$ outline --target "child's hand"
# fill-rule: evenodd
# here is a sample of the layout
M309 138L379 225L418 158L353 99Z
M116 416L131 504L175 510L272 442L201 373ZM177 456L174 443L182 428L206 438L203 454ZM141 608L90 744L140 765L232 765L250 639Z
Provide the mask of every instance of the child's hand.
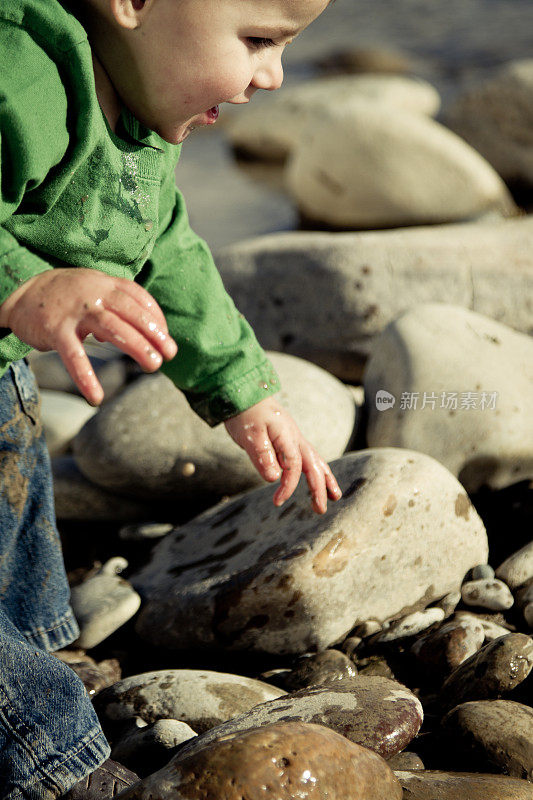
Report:
M163 359L172 359L177 351L177 346L169 334L163 313L151 295L138 284L123 278L113 278L93 269L74 268L49 270L30 279L8 297L0 307L0 327L9 328L24 342L41 351L57 350L70 375L89 403L99 405L103 398L103 390L81 345L86 336L91 333L100 341L111 342L137 361L144 370L151 372L159 368Z
M281 476L281 484L274 496L274 504L280 506L293 494L303 470L306 477L311 495L313 508L318 513L324 513L327 509L327 498L338 500L341 496L341 491L329 467L302 435L292 417L272 398L266 398L250 408L225 422L226 429L236 443L246 451L255 467L264 479L272 483Z

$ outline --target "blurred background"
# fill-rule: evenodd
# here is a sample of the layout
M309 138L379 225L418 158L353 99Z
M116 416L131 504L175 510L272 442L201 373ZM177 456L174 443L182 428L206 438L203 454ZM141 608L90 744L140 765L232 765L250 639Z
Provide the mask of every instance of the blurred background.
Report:
M285 51L285 88L312 78L342 73L376 70L424 78L440 92L442 106L438 120L458 95L491 77L505 62L533 56L533 3L529 0L337 0L334 4ZM184 145L176 174L178 185L185 195L193 228L215 249L246 238L277 231L293 230L298 227L298 213L283 187L283 171L279 165L255 163L236 159L224 127L230 115L245 111L227 106L221 108L221 117L214 128L194 132ZM270 99L256 96L253 104Z

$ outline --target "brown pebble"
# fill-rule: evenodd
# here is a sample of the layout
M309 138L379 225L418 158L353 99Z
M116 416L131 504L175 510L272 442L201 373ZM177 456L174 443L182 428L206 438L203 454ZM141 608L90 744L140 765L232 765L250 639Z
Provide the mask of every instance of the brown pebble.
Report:
M531 783L506 776L472 773L458 773L420 770L411 772L405 771L395 773L404 789L404 798L410 800L533 800L533 787Z
M264 800L268 798L281 800L402 800L402 790L392 771L380 756L319 725L287 722L271 725L227 736L188 756L177 754L165 767L121 793L121 800L188 800Z

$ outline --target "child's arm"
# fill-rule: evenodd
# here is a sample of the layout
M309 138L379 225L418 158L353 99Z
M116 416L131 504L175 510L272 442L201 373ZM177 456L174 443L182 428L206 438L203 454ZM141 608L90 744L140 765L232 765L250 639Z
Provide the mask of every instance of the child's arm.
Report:
M10 329L24 342L41 351L57 350L72 378L90 404L99 405L103 398L103 391L82 345L84 338L92 332L98 340L111 342L133 358L149 373L160 367L163 359L174 358L178 347L169 335L165 319L158 305L144 288L126 279L110 277L96 270L77 268L49 270L27 280L0 305L0 327Z
M302 435L289 413L270 396L225 422L226 429L233 439L246 451L254 465L265 480L272 482L281 477L281 484L274 496L275 505L280 506L293 494L303 470L306 477L312 500L313 509L318 513L324 513L327 509L327 499L338 500L341 496L341 491L329 467Z

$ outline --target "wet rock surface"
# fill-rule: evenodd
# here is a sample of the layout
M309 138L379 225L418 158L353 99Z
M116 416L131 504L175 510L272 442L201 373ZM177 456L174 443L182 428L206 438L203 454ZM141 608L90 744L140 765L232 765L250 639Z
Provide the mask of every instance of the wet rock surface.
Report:
M236 732L280 722L302 722L320 724L332 729L354 742L370 749L387 759L405 748L418 732L423 720L423 711L419 701L405 686L386 678L361 676L334 686L317 686L295 692L278 699L258 705L245 714L231 720L211 730L184 746L184 752L198 751L209 743Z
M167 718L185 722L198 733L204 732L231 718L244 713L254 706L284 695L283 690L259 681L240 676L212 671L173 669L156 671L130 677L118 682L98 696L96 706L106 725L113 727L114 723L138 717L146 723L152 723Z
M442 304L426 304L412 309L389 326L375 344L365 378L365 392L369 413L367 438L370 445L407 447L426 452L436 458L461 480L467 491L475 491L483 485L499 488L533 476L533 419L526 398L531 396L533 384L533 340L490 319L461 308ZM376 399L383 390L396 398L394 407L386 411L377 410Z
M474 619L457 617L442 625L434 632L418 639L413 646L412 651L421 663L446 676L478 651L482 646L485 640L485 632L481 623Z
M318 517L310 510L306 487L301 484L285 508L272 507L273 488L258 489L210 511L170 533L153 549L151 563L130 578L145 601L136 625L140 635L151 643L171 648L243 649L275 653L304 653L312 649L323 649L346 635L355 624L371 618L383 620L422 608L459 586L468 569L486 558L487 546L485 530L462 487L440 464L417 453L387 448L349 454L331 465L345 494L339 503L331 504L326 514ZM408 570L409 581L398 580L403 570ZM447 558L452 547L455 559Z
M181 744L197 735L186 723L171 719L162 719L148 725L141 718L136 718L131 728L113 745L111 758L129 768L141 777L145 777L166 765L172 756L175 749Z
M245 453L228 435L222 424L212 429L193 412L182 393L164 375L142 377L103 409L76 437L74 449L77 464L84 475L96 484L142 499L161 497L190 501L197 497L213 502L226 494L234 494L263 482ZM337 380L314 365L293 357L272 353L272 363L278 373L283 388L277 395L278 401L289 410L304 434L327 461L342 455L352 437L355 419L355 404L349 391ZM317 427L317 419L324 423Z
M281 800L300 798L304 800L322 800L328 796L341 800L402 800L402 789L386 762L374 753L321 726L286 723L243 732L235 736L216 742L193 754L178 754L164 769L121 793L124 800L172 800L177 797L199 800L216 797L239 800L244 797L254 800L264 798L266 793Z
M443 721L444 727L456 747L461 750L466 762L477 763L481 771L503 772L513 777L533 781L533 708L521 704L504 700L487 700L463 703L450 711Z
M525 634L517 633L498 638L486 645L464 662L451 674L443 685L440 700L443 705L450 708L466 701L490 698L496 699L506 695L526 680L533 668L533 639Z
M289 674L283 678L283 686L289 691L295 691L309 686L336 683L351 679L356 676L357 670L353 661L345 655L337 650L327 650L321 653L300 659Z
M415 772L399 771L395 773L404 790L403 800L468 800L506 800L533 800L533 787L529 782L509 777L482 774L443 772L421 770Z

